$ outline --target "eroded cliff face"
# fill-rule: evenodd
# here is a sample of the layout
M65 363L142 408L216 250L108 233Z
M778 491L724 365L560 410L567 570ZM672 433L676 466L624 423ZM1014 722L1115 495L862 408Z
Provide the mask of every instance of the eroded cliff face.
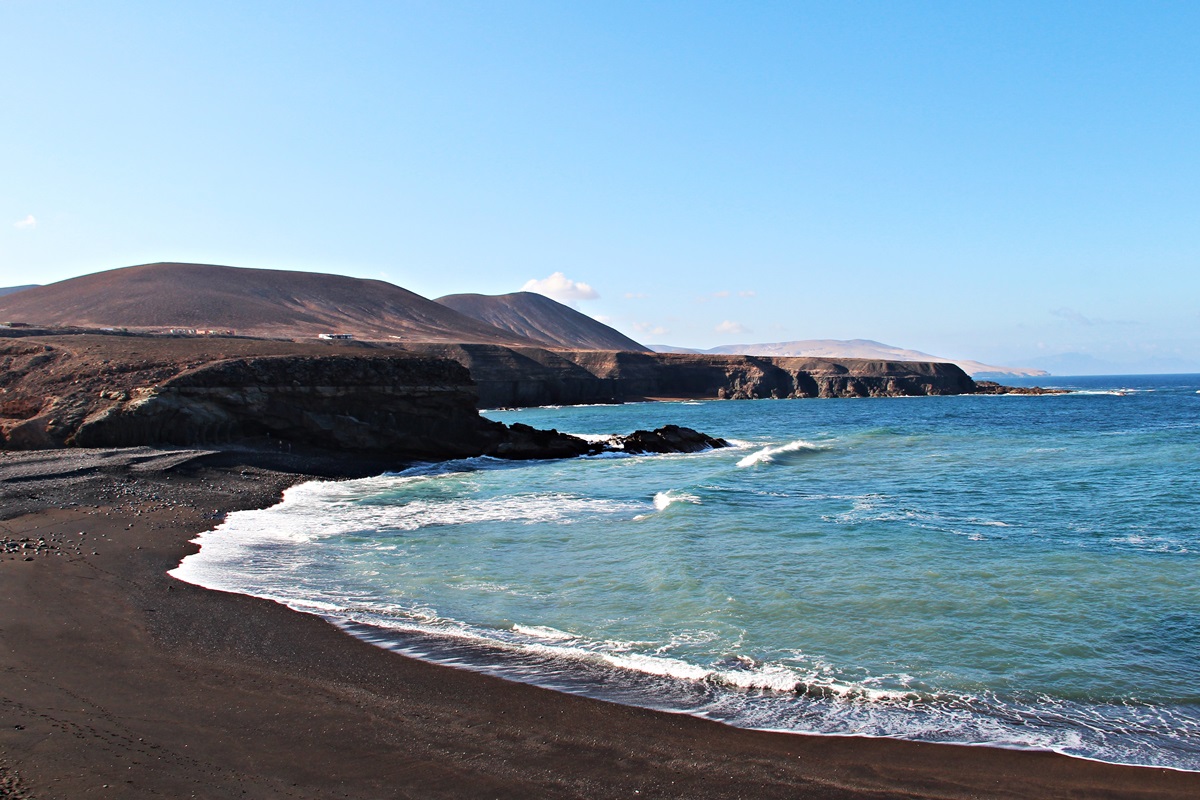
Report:
M846 359L734 356L698 354L658 354L577 352L563 355L599 377L617 381L625 398L709 397L737 399L778 398L914 396L971 393L975 383L959 368L953 364Z
M455 360L415 355L390 347L327 347L298 343L251 340L210 342L153 337L84 336L0 340L0 446L10 449L247 443L272 448L297 447L367 455L396 463L488 455L511 459L560 458L614 450L633 452L686 452L725 444L697 432L672 426L597 443L520 424L507 426L479 416L477 390L467 369ZM576 366L538 350L534 354L499 353L498 375L510 378L540 357L557 366L584 373Z
M388 351L341 353L255 355L253 342L241 348L252 353L242 357L204 360L204 354L167 340L106 341L98 337L49 344L27 340L0 343L0 367L4 367L0 397L0 434L7 449L33 449L69 446L191 445L263 440L345 451L431 459L479 455L508 440L507 428L478 416L476 392L467 370L455 362Z
M570 360L570 353L536 348L513 348L485 345L404 344L406 350L423 355L452 359L469 370L478 392L480 407L485 408L588 404L621 402L621 393L616 380L596 375L585 366Z
M482 435L487 427L476 411L476 397L465 369L451 362L406 358L346 356L275 356L223 361L184 372L156 386L108 395L112 402L85 417L69 442L79 446L120 446L136 444L204 444L265 437L335 450L440 458L476 455L482 452Z
M972 393L976 384L956 365L939 363L687 354L519 349L478 345L406 345L415 352L452 358L468 368L476 382L482 407L512 407L560 404L611 403L652 398L677 399L720 399L913 396Z
M976 384L953 364L592 351L555 351L487 345L413 345L404 347L362 343L331 347L315 343L244 339L214 340L85 335L0 339L0 448L33 449L69 446L208 445L247 441L295 445L403 459L442 459L486 454L512 458L562 457L590 452L587 442L555 432L490 422L476 412L481 407L622 402L650 398L726 398L890 396L971 393Z

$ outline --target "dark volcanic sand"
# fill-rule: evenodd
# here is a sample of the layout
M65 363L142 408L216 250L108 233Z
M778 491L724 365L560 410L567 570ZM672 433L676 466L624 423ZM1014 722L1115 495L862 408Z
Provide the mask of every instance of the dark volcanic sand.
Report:
M271 504L283 488L307 476L373 472L379 466L296 459L285 461L246 451L206 455L198 451L136 449L117 451L63 451L0 455L0 549L31 545L0 556L0 797L415 798L686 797L690 798L1043 797L1200 797L1200 774L1107 765L1047 754L869 739L798 736L739 730L708 721L593 701L414 660L364 644L322 621L267 601L199 589L164 574L195 548L187 541L230 510Z

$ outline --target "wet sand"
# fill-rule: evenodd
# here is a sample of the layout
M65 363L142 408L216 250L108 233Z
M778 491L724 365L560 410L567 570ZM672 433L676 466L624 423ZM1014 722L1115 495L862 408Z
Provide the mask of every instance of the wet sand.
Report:
M382 465L245 451L220 453L143 449L0 454L0 570L0 798L603 798L612 797L763 798L1006 797L1167 798L1200 797L1200 774L1107 765L1050 754L845 737L814 737L741 730L703 720L585 699L411 659L370 646L317 619L270 602L193 587L164 574L195 548L188 540L231 510L270 505L285 487L310 476L372 474Z

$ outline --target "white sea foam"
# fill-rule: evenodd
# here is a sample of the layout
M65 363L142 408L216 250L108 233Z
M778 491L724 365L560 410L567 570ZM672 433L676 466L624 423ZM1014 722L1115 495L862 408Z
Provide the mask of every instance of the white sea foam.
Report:
M513 624L512 629L516 632L524 635L541 639L562 641L576 639L575 635L549 626L535 625L527 625Z
M633 504L610 500L581 497L567 493L550 492L490 498L487 503L475 503L458 500L414 500L396 509L396 514L388 514L386 529L415 530L434 526L457 525L489 522L520 522L526 524L551 523L572 524L584 515L611 514L637 508Z
M802 439L798 439L783 445L765 447L743 458L737 462L736 467L743 468L763 464L770 464L775 462L779 456L796 453L808 453L828 450L830 446L815 443Z
M586 497L564 492L535 492L494 497L485 503L474 503L470 496L456 491L444 497L419 497L408 502L373 502L374 497L419 481L460 478L470 470L496 467L496 459L470 459L463 462L418 465L403 472L353 481L303 483L285 490L281 503L267 509L233 512L213 530L201 533L193 541L201 546L201 552L184 559L170 574L181 580L216 589L235 591L261 586L269 574L289 572L312 557L311 552L298 562L295 548L335 537L361 536L374 540L369 547L394 547L396 542L380 540L378 536L433 527L495 522L568 525L588 517L627 514L642 507L639 503Z
M488 469L506 469L515 467L513 462L488 456L475 457L437 462L421 462L398 472L389 472L377 477L331 483L316 482L318 486L329 487L363 487L368 488L396 478L411 478L445 476Z
M656 510L663 511L673 504L678 503L688 503L697 505L701 504L700 498L695 495L671 490L655 493L653 501Z
M589 443L606 443L611 442L614 438L614 434L595 434L570 432L566 434L583 440Z

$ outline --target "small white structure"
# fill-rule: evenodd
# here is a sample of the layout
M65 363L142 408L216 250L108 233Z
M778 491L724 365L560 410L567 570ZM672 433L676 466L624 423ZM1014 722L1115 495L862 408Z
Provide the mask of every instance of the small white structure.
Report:
M352 334L338 333L332 334L319 334L319 338L323 340L351 340L355 338Z

